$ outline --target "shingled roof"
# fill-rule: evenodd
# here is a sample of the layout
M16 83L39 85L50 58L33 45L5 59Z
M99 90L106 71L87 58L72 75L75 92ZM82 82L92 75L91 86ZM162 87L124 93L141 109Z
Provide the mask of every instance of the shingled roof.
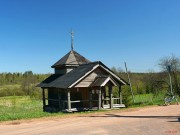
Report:
M68 53L53 65L52 64L52 68L58 67L61 66L65 66L72 65L70 66L75 65L75 66L78 65L76 66L83 64L89 63L90 61L75 51L73 50L72 50Z
M82 79L88 75L94 70L98 67L101 66L101 67L106 69L107 71L108 72L118 80L120 84L127 84L124 80L117 76L108 68L101 62L97 61L99 62L94 62L86 64L83 64L79 66L73 70L68 73L64 75L60 75L56 74L52 75L48 78L39 84L38 87L46 88L53 87L58 88L62 88L66 89L67 88L71 88L75 85Z

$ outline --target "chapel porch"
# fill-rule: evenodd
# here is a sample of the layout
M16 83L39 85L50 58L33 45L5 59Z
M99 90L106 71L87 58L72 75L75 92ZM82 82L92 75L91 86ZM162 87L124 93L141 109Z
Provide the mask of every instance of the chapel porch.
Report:
M113 90L114 86L104 86L102 87L97 87L83 88L63 89L54 88L52 89L43 89L43 110L49 112L57 112L61 111L66 112L83 111L88 110L101 110L118 108L125 107L125 106L122 102L122 93L121 86L117 87L116 85L116 90L118 87L118 96L117 94L115 98L113 95Z

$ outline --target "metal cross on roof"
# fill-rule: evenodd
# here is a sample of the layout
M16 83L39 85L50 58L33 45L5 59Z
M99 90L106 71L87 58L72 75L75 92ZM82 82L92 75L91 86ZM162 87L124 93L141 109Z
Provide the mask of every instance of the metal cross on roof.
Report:
M71 50L75 49L74 48L74 33L72 29L71 31Z

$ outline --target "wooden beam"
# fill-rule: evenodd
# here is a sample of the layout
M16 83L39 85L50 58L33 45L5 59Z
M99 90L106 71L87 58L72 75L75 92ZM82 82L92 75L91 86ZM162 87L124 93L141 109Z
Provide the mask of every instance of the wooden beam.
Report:
M135 103L134 93L133 93L131 81L127 68L126 62L123 64L125 64L126 72L127 73L130 86L131 93L132 95L133 103Z
M105 87L102 87L102 92L101 90L102 95L101 93L102 97L102 106L104 109L104 97L105 91Z
M101 87L99 88L98 97L98 110L102 109L101 108Z
M43 100L43 111L45 111L45 105L46 107L45 98L45 90L46 89L42 88L42 92Z
M67 98L68 104L67 102L68 110L71 110L71 106L70 93L70 89L68 89L67 92Z
M77 100L75 101L71 101L71 103L75 103L84 102L88 102L90 100Z
M109 92L110 104L110 109L114 108L113 107L113 99L112 86L109 86Z

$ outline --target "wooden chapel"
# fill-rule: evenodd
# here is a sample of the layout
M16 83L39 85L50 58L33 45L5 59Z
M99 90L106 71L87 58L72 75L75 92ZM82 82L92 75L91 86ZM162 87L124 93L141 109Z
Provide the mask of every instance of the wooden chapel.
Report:
M73 39L74 35L72 31L71 36L71 50L63 57L52 66L56 72L40 83L38 86L42 88L43 102L43 110L49 112L56 112L61 111L70 112L82 110L104 109L108 109L124 107L126 106L122 102L122 94L121 85L127 85L128 83L121 78L112 71L100 61L92 62L87 59L75 51L73 47ZM118 87L118 97L114 98L113 95L113 87Z

